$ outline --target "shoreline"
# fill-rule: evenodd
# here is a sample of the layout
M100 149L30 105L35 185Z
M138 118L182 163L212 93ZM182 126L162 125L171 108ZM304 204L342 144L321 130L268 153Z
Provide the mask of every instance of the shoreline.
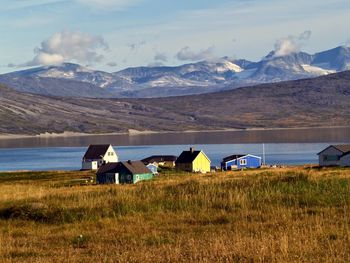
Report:
M259 171L268 170L289 169L310 168L317 168L319 164L315 163L307 163L303 164L298 164L282 165L274 164L262 166L261 168L257 168L247 169L247 171L253 171L251 170ZM56 173L79 173L83 174L90 173L95 173L98 171L96 170L69 170L71 169L65 170L59 170L53 169L51 170L0 170L0 174L3 173ZM219 172L228 172L226 171L216 171L216 173ZM241 170L235 170L234 171L238 172ZM194 172L193 172L193 174L198 174ZM331 167L329 168L333 168L335 167Z
M50 138L73 137L78 137L101 136L118 136L122 135L135 136L143 135L160 134L168 134L191 133L203 133L226 132L241 132L264 131L292 130L323 129L335 129L350 128L350 126L323 126L319 127L294 127L286 128L282 127L270 128L244 128L240 129L236 128L218 129L208 130L195 130L173 131L154 131L148 130L142 131L131 129L127 132L95 133L88 133L72 132L66 131L62 133L44 133L36 135L16 134L0 134L0 140L17 139L37 138L42 139Z

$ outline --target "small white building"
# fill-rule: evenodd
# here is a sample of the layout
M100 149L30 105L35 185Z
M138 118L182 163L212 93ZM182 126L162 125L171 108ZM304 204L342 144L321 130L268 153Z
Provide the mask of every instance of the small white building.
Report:
M331 145L322 151L318 153L319 159L319 165L322 166L341 166L345 167L346 166L350 166L350 144L347 144L343 145Z
M107 144L105 145L89 145L89 146L86 152L83 157L82 162L82 170L97 170L102 164L107 163L114 163L118 162L118 157L111 144Z

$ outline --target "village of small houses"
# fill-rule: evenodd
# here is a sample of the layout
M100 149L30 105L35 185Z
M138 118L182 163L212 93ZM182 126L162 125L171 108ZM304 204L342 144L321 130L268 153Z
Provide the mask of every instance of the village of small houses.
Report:
M220 167L210 165L211 161L203 150L198 150L193 147L183 151L179 156L171 155L153 155L140 160L134 160L120 161L117 153L111 144L96 144L89 145L82 159L82 166L81 170L89 170L96 171L96 184L134 184L146 180L150 180L159 174L159 170L169 170L186 172L191 173L204 173L226 171L239 171L248 169L271 168L277 167L277 165L266 165L262 157L250 154L234 153L229 156L223 157L221 163ZM348 145L331 145L318 153L319 161L319 167L350 167L350 144Z

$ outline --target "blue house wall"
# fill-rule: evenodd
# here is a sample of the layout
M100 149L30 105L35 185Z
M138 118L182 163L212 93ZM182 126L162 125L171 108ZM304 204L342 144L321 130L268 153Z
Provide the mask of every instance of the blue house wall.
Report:
M153 174L158 174L158 167L156 165L152 164L148 164L147 167Z
M261 166L261 158L257 156L249 155L247 155L240 158L231 160L231 161L226 162L223 168L223 169L227 170L231 169L230 167L234 165L237 166L237 169L248 168L260 168ZM246 164L241 164L241 160L245 160Z

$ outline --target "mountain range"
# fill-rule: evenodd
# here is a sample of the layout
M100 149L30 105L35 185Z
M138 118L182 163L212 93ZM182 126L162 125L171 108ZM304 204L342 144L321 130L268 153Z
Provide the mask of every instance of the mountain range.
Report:
M232 59L225 57L216 60L204 61L173 67L160 66L156 67L144 67L128 68L117 72L111 73L89 69L78 64L66 63L56 66L48 66L13 72L0 75L0 83L18 91L44 95L67 97L114 98L133 98L164 97L215 92L234 89L245 86L251 86L263 83L273 83L284 81L310 78L348 70L350 69L350 47L342 46L312 55L304 52L293 53L279 57L273 51L258 62L254 62L243 59Z
M301 127L350 126L350 70L321 77L247 87L207 94L193 95L178 97L156 98L99 99L95 98L68 98L48 96L19 92L0 84L0 134L23 134L34 135L47 132L53 133L72 132L97 133L120 132L126 132L130 130L149 131L221 130L236 128L240 129L251 128L278 128Z

